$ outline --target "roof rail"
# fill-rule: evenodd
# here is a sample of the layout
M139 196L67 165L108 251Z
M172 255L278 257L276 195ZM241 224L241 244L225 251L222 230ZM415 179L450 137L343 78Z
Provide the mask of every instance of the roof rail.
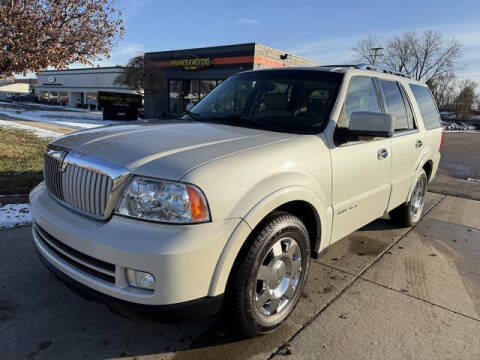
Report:
M362 69L380 72L399 76L412 79L411 78L411 76L405 73L389 69L384 67L371 64L367 63L360 63L355 66L356 69Z
M395 75L411 79L411 76L405 73L393 70L380 66L367 63L361 63L353 65L351 64L335 65L322 65L319 67L338 68L353 68L357 69L368 70Z

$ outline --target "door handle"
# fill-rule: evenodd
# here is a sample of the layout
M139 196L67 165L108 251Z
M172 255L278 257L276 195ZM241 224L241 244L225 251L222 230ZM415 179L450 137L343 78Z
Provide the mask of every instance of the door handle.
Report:
M421 140L417 140L415 145L417 149L422 147L423 146L423 142Z
M387 158L388 154L388 151L387 150L383 148L383 149L378 150L377 154L377 158L378 160L382 160L386 158Z

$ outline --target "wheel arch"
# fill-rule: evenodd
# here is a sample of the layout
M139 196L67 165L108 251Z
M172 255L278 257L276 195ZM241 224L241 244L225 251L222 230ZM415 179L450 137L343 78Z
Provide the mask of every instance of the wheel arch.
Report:
M416 168L415 173L414 181L412 181L412 183L410 187L406 201L408 201L410 198L420 172L423 170L426 172L427 178L427 185L429 181L432 174L433 168L433 161L428 157L424 157L419 163Z
M428 182L430 181L433 169L433 161L431 160L427 160L423 163L422 167L425 171L427 175L427 178Z
M230 274L239 255L244 246L262 223L263 220L273 212L278 211L284 211L291 212L302 220L305 224L310 236L314 235L314 239L310 239L311 247L311 254L314 256L327 246L330 239L331 219L331 208L324 207L322 202L317 195L305 187L299 186L290 186L276 191L265 198L258 203L247 213L228 240L217 263L210 286L209 295L214 296L223 293L226 288Z

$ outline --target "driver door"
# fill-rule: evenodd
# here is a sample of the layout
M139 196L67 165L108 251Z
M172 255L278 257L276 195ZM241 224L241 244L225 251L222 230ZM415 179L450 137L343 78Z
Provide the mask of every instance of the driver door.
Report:
M350 81L344 105L334 134L335 145L331 151L333 180L332 200L333 210L333 225L331 243L336 241L356 230L384 214L387 208L390 191L389 177L391 158L391 138L358 137L354 139L338 135L342 133L342 128L346 128L351 114L357 111L369 111L378 112L382 111L377 89L371 77L353 76Z

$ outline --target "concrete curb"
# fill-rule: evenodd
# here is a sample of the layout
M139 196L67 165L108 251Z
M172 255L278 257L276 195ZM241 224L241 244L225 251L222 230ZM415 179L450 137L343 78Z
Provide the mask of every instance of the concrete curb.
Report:
M0 195L0 204L14 204L25 203L29 203L29 194L9 194L7 195Z

